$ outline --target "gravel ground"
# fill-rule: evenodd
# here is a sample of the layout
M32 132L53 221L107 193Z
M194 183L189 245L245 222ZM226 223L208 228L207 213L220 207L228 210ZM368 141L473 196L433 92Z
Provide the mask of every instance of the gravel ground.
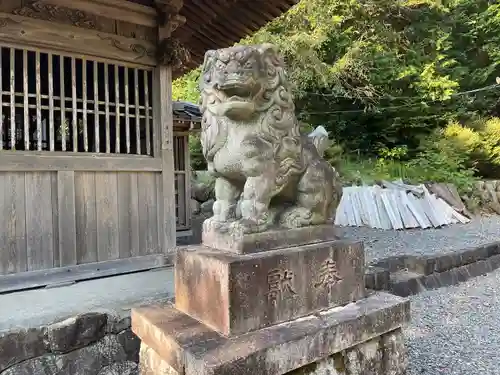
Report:
M387 231L361 227L350 227L340 228L341 235L354 239L363 240L365 244L365 251L367 263L392 256L408 254L419 255L429 255L456 251L489 243L500 240L500 216L474 218L469 224L456 224L438 229L419 229L400 231Z
M487 275L472 279L459 285L425 292L411 297L412 322L409 327L405 330L409 352L409 375L500 375L500 269Z

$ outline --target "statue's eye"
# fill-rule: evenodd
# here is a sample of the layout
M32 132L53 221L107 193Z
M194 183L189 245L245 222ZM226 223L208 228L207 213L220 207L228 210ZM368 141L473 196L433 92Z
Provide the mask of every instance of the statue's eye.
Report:
M219 60L218 62L217 60L216 67L219 70L223 70L225 68L225 64L223 63Z
M244 68L248 69L252 69L253 67L253 62L249 61L245 63Z

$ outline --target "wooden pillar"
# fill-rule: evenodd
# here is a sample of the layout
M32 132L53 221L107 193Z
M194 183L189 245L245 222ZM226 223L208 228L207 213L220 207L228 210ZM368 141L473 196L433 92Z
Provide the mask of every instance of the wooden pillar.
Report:
M161 198L163 215L162 220L160 240L164 253L172 253L176 245L176 217L175 194L175 173L174 168L173 125L172 88L172 64L177 62L173 59L158 52L158 65L155 69L156 114L158 127L156 127L161 135L160 149L156 155L161 155L162 161L162 185ZM155 0L155 4L158 12L158 43L157 48L160 50L165 41L171 42L171 36L173 31L185 21L184 17L177 15L183 4L183 0Z
M158 132L155 136L160 137L161 141L155 143L160 147L155 147L156 155L162 158L161 195L160 199L162 212L161 218L162 222L160 226L160 242L164 253L168 253L172 252L176 245L176 223L175 200L175 184L173 144L173 122L172 99L172 71L170 66L159 66L155 68L154 81L155 86L154 89L155 96L156 120Z

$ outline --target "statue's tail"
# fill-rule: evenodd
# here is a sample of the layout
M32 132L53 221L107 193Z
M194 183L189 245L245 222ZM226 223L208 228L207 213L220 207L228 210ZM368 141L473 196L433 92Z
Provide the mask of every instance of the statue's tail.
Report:
M311 132L308 136L316 148L320 157L323 157L325 152L327 148L331 146L331 142L328 138L328 133L324 127L323 126L319 126Z

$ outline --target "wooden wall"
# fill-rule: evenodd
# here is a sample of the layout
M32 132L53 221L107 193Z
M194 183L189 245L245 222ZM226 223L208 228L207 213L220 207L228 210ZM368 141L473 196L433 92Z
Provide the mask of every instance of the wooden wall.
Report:
M0 92L4 100L0 100L0 114L10 110L10 148L0 152L0 292L40 286L68 281L134 271L166 265L175 251L176 237L174 147L172 101L172 67L158 64L156 44L161 35L156 10L126 1L49 0L45 1L0 0L0 46L9 52L9 58L0 59L0 68L9 70L9 84L1 79ZM130 103L125 90L115 97L125 96L125 105L115 103L116 117L125 120L125 138L137 139L138 144L146 143L146 152L135 152L128 146L126 152L111 144L102 149L102 141L113 138L110 123L112 95L101 97L99 79L91 81L82 68L82 79L76 73L79 58L84 66L93 61L92 77L104 77L104 87L111 84L108 73L114 64L133 70L134 88L139 81L134 77L144 75L146 90L136 89L132 95L139 113L151 127L144 135L139 131L131 132ZM102 100L104 104L104 119L96 115L93 121L95 130L105 123L104 139L99 131L94 132L96 147L85 147L85 139L89 134L83 119L83 153L79 146L78 116L86 117L92 110L99 114ZM72 119L72 147L57 147L55 118L61 113L61 120ZM45 148L39 144L41 124L45 115L48 119L50 145ZM37 148L29 147L31 130L29 120L33 107L36 113ZM35 93L25 78L33 53L35 57ZM24 149L16 144L18 129L24 129ZM54 66L64 66L70 60L71 69L56 70ZM42 61L46 54L48 58L46 75ZM43 92L45 75L48 80L48 93ZM114 121L116 126L121 139L121 121ZM187 178L183 190L186 196L190 185ZM16 99L21 91L24 99L22 104ZM93 96L86 91L92 82ZM42 100L48 99L47 108L42 108ZM75 90L76 82L82 85L82 90ZM19 55L14 49L22 49L22 60ZM71 103L63 99L71 93ZM22 66L24 73L17 72L17 66ZM100 65L104 66L104 75L100 74ZM66 83L71 75L71 89ZM80 101L94 104L80 106ZM10 68L1 64L8 61Z
M0 172L0 275L29 271L45 270L57 267L65 267L162 253L159 232L161 220L161 180L159 172L137 172L41 171L39 172Z

